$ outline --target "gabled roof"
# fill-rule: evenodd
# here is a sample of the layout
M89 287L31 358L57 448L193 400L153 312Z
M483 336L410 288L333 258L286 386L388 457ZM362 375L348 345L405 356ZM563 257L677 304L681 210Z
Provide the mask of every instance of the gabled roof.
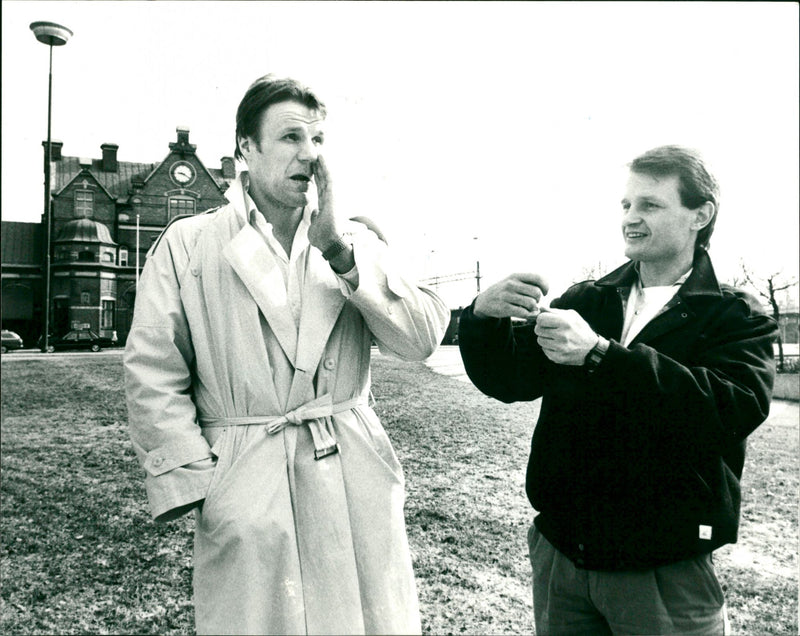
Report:
M153 163L117 162L118 168L116 172L104 172L102 166L102 159L91 159L90 173L103 188L113 197L122 202L126 200L132 188L132 181L135 177L143 183L161 166L161 162ZM78 177L83 169L80 164L80 159L76 157L63 156L60 160L51 162L51 173L53 177L53 192L58 193ZM208 168L201 162L199 162L208 173L223 190L233 180L224 178L222 169Z
M55 191L55 196L61 195L64 189L66 189L69 185L78 180L81 176L81 174L84 174L84 180L86 180L86 175L87 175L99 183L101 189L109 198L113 199L117 199L119 197L113 193L109 192L107 188L96 178L94 173L90 171L86 172L82 171L76 174L65 186L60 189Z
M117 161L117 172L105 172L102 168L102 159L92 159L90 173L106 191L114 197L126 197L131 189L131 182L134 177L139 177L142 181L158 164ZM51 162L51 173L53 177L53 192L58 193L82 172L82 168L78 157L63 156L60 160Z

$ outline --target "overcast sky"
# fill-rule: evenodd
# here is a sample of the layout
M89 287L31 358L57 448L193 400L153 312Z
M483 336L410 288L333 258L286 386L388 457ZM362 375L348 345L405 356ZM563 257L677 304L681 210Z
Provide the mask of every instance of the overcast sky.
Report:
M269 71L295 76L316 88L329 107L326 154L335 178L337 209L343 214L372 216L418 277L472 271L480 258L483 288L512 271L536 270L550 279L556 293L594 265L609 269L624 262L618 219L627 162L656 144L679 143L702 151L721 183L722 203L711 251L720 279L731 278L743 256L758 273L798 270L798 3L634 3L166 2L2 2L2 219L38 222L43 188L42 141L46 138L48 49L35 40L28 24L38 19L59 22L76 33L66 46L54 49L52 137L62 141L65 156L101 157L100 144L116 142L120 161L163 161L177 126L188 126L200 160L213 169L233 150L235 109L249 83ZM468 305L475 291L475 281L439 287L450 306Z

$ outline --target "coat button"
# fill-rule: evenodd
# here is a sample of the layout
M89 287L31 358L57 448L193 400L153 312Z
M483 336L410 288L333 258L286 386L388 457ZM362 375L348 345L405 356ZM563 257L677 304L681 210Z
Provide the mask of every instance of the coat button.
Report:
M580 551L584 551L585 547L584 544L579 544L578 547Z
M687 318L688 316L688 314L686 313L682 313L681 316L683 318Z
M191 273L195 276L198 276L200 272L200 271L199 267L194 267L191 269Z
M332 358L328 358L324 361L323 365L326 370L332 370L335 368L336 364L335 360Z
M388 305L387 307L387 311L389 315L393 314L393 309L392 305Z
M155 457L153 461L153 466L157 468L161 466L164 462L164 458L162 457Z

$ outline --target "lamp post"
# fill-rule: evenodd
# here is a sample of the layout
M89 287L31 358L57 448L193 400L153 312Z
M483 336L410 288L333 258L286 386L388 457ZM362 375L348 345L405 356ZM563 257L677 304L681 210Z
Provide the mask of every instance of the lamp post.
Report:
M42 352L47 352L49 347L50 297L51 236L52 214L50 174L51 152L51 121L52 99L52 52L53 46L64 46L74 33L69 29L53 22L39 21L30 24L30 28L38 41L49 46L48 116L47 127L47 142L45 152L45 204L44 208L46 229L44 322L44 331L42 341Z
M477 293L480 294L481 290L480 281L481 279L480 268L479 251L477 246L479 245L479 238L480 237L476 236L472 238L476 243L476 273L475 277L476 281Z
M140 256L139 257L140 244L139 240L140 233L140 215L137 210L136 219L136 256L135 260L136 274L135 278L136 284L136 292L138 292L139 276L140 264L139 260Z

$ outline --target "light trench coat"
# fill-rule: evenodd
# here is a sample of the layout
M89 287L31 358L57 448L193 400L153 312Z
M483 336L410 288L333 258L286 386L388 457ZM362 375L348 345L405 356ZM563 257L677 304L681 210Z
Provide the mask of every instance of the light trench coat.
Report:
M285 281L264 239L248 221L241 183L237 180L226 193L231 203L217 211L179 220L170 226L152 250L142 273L124 359L130 436L145 471L145 485L153 518L172 519L195 506L194 596L197 633L280 634L418 633L422 630L404 519L404 476L389 439L368 402L370 382L370 348L373 338L383 353L418 361L430 355L441 341L450 313L437 295L402 276L387 246L362 224L349 222L359 282L354 292L336 276L318 250L305 244L305 273L299 329L288 305Z

